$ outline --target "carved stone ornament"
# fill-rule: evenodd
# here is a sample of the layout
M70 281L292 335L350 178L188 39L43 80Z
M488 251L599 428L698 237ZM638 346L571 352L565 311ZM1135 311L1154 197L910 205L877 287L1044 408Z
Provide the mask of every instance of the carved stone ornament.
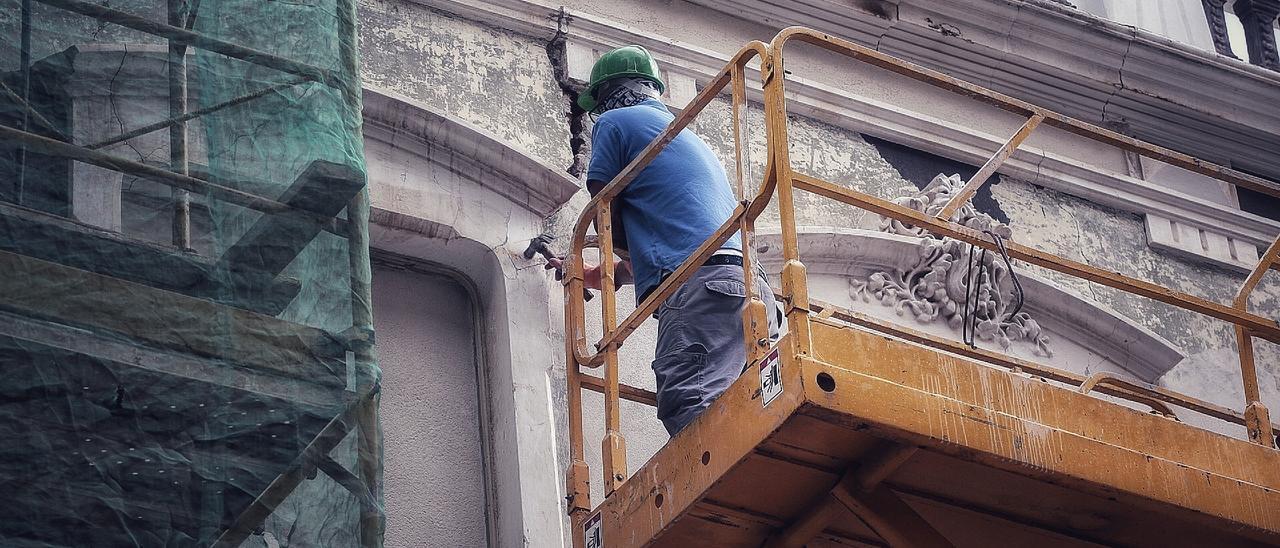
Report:
M939 238L921 229L882 216L880 229L885 232L922 238L915 261L905 257L903 264L913 266L874 272L865 280L851 280L850 296L865 302L875 299L885 306L892 306L900 317L908 312L920 323L945 321L951 329L960 330L965 318L966 291L972 280L982 273L977 298L969 302L969 313L976 315L975 339L997 342L1002 349L1008 349L1015 340L1034 345L1034 354L1052 357L1049 342L1038 323L1025 312L1014 313L1014 284L1002 257L997 253L973 249L969 244L949 238ZM896 203L932 216L937 215L948 201L965 183L958 174L948 177L938 174L923 191L910 187L903 190L910 195L894 199ZM1010 228L966 203L950 220L977 230L989 231L1006 239L1011 236ZM970 269L971 253L975 254Z

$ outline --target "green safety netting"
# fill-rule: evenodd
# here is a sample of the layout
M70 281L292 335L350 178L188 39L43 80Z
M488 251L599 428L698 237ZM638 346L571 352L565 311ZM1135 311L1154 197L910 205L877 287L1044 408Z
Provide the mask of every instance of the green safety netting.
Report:
M343 0L0 0L0 383L0 546L364 546L381 544L380 439L376 416L378 372L372 350L365 182L353 3Z

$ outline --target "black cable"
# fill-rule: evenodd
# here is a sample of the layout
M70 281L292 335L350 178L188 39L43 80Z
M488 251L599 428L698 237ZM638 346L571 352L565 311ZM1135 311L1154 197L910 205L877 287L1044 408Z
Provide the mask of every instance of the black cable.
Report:
M985 258L987 251L984 247L978 261L978 272L976 277L973 276L973 260L977 252L977 247L971 244L967 263L966 282L965 314L962 320L962 342L976 349L976 332L978 299L980 298L980 290L985 269Z
M1005 321L1014 317L1021 309L1024 303L1024 292L1019 279L1013 267L1005 245L1002 238L989 230L984 230L984 232L992 237L994 242L998 248L1007 268L1014 286L1015 294L1015 305L1012 311L1005 317Z

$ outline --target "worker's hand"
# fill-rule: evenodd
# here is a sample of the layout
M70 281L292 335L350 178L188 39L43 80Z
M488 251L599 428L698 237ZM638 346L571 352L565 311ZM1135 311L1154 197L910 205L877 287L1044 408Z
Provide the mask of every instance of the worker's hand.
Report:
M585 267L583 275L584 289L597 290L601 289L601 272L600 265ZM616 261L615 266L615 288L628 283L632 283L633 278L629 261ZM557 269L557 279L560 279L565 267L563 258L550 258L544 269Z
M555 270L555 281L562 281L564 273L564 257L548 257L548 261L544 267L544 270Z

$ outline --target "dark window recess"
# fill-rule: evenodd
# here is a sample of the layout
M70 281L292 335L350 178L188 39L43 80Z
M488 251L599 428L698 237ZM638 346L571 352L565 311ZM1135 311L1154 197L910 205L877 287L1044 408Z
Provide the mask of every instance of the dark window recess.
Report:
M911 182L918 188L923 189L939 174L950 175L958 173L965 182L978 171L977 167L874 137L863 135L864 139L875 147L881 156L896 169L906 179ZM972 202L977 210L990 216L1003 223L1009 223L1009 219L992 195L992 187L999 182L998 174L990 177L973 197Z
M1237 186L1237 194L1241 210L1270 219L1280 221L1280 198L1258 192Z
M15 142L0 143L0 200L61 216L70 215L70 162L63 158L22 151ZM64 89L70 74L70 59L64 55L56 55L32 65L30 75L30 105L61 132L67 133L69 114L69 100ZM21 103L6 94L0 94L0 124L21 129L24 122L24 109ZM22 94L22 71L0 72L0 80L10 89ZM26 119L27 131L58 140L58 135L28 115Z

